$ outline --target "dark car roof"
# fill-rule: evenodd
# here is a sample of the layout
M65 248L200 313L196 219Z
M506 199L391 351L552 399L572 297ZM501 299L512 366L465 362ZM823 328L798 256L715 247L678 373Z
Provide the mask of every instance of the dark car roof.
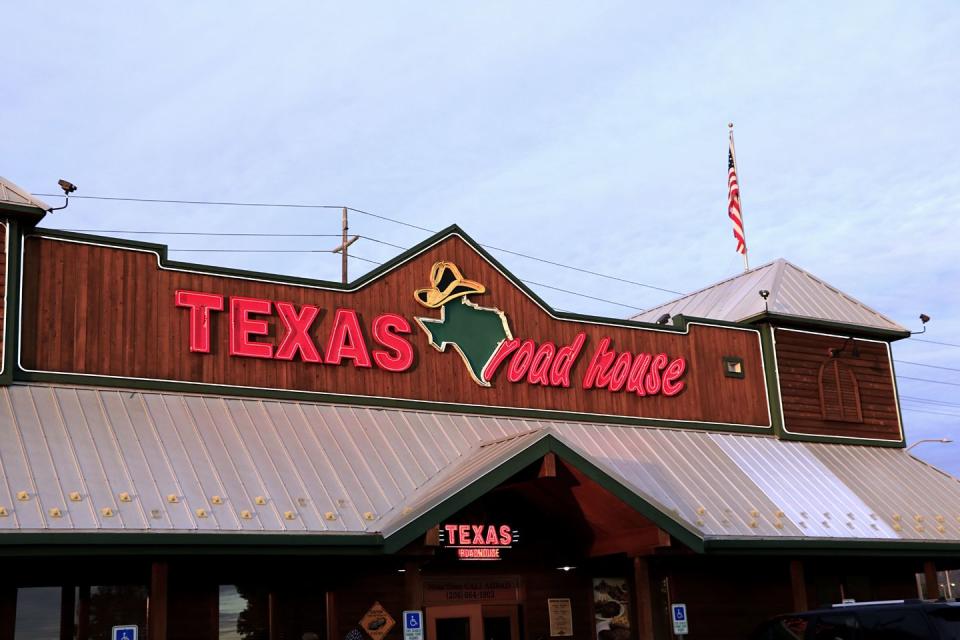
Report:
M921 609L960 608L960 602L955 600L949 601L904 600L899 601L862 602L837 605L788 614L783 614L789 616L806 616L818 614L828 614L849 611L878 610L912 608Z

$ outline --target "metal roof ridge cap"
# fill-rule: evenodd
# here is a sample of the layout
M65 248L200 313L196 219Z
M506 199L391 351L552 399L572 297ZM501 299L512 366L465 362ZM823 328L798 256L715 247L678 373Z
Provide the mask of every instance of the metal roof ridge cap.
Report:
M959 478L929 462L913 455L906 451L906 449L893 449L894 452L900 453L921 464L941 474L947 478L959 483L960 483L960 478ZM868 445L861 445L865 447Z
M477 450L519 439L528 437L535 434L539 435L544 433L549 434L554 432L554 426L550 425L546 427L537 427L524 432L508 435L504 437L485 441L481 441L472 447L466 452L462 455L467 456L470 452Z
M885 315L862 302L858 299L810 272L786 260L786 264L802 275L829 289L842 298L869 313L875 315L889 323L899 330L906 330L904 327Z
M759 271L768 267L773 264L778 260L784 260L780 257L779 259L765 263L742 273L720 280L696 290L647 309L630 317L633 318L648 314L660 308L679 303L681 301L719 287L744 276Z
M783 258L779 258L776 265L773 282L770 288L771 297L773 298L771 305L776 307L782 285L783 279L787 266L794 266L790 262ZM765 311L768 307L765 303Z

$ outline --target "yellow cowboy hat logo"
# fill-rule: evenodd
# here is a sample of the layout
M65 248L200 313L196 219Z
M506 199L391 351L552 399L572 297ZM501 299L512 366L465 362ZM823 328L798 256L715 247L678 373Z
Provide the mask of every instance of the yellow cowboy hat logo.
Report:
M438 308L450 301L471 294L483 294L486 289L482 284L465 278L454 263L445 261L435 262L431 269L430 279L434 286L415 290L414 295L415 299L422 305L428 308Z

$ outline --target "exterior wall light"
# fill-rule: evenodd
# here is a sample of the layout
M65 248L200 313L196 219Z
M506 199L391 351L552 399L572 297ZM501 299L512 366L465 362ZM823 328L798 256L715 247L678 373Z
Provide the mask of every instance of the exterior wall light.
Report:
M944 437L945 438L937 438L923 439L919 440L908 446L905 450L905 452L909 452L912 448L922 443L935 442L946 444L952 443L954 441L952 439Z

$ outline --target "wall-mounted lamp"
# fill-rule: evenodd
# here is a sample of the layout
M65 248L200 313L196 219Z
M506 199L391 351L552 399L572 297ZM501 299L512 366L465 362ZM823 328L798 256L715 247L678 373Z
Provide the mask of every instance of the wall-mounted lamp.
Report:
M77 186L64 179L58 180L58 184L63 191L65 196L65 204L60 207L54 207L47 209L48 213L59 210L65 209L69 204L69 195L77 190Z
M926 332L926 325L932 318L926 314L922 313L918 316L922 324L922 329L919 331L911 332L911 335L918 335Z
M762 289L757 292L764 301L764 307L765 311L768 311L768 306L767 301L770 294L769 290Z
M905 450L905 452L909 452L912 448L920 444L931 442L935 442L939 443L948 444L953 442L953 440L949 438L943 437L945 438L937 438L923 439L919 440L908 446Z

